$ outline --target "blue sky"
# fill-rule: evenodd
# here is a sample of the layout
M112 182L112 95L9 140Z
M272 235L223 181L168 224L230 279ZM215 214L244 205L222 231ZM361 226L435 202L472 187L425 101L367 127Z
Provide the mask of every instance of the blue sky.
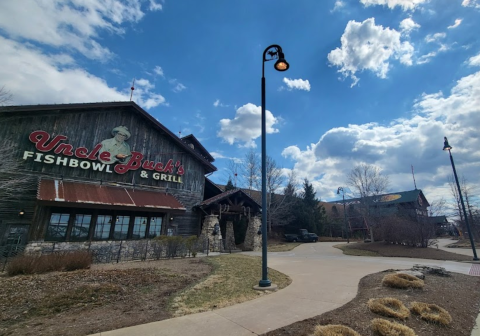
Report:
M230 160L242 160L251 147L260 152L260 82L263 49L272 44L280 44L291 67L287 72L276 72L270 62L266 64L267 99L268 153L287 174L293 169L299 179L307 178L315 185L319 199L328 200L336 198L336 188L345 185L346 175L354 165L362 162L377 165L391 178L390 191L412 190L411 164L415 167L417 186L423 189L428 199L451 198L446 178L452 173L447 153L441 152L444 135L450 139L459 174L478 186L480 167L480 40L480 0L305 0L301 1L141 0L84 0L58 1L23 0L0 2L0 82L13 96L12 104L70 103L129 100L132 78L136 79L133 99L173 132L185 135L193 133L212 154L219 170L210 177L217 183L226 183L228 176L226 169Z

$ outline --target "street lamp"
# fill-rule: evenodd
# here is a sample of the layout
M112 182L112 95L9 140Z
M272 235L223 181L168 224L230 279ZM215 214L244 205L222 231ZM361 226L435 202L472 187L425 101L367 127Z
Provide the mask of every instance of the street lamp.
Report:
M453 147L449 145L447 137L444 137L444 145L443 150L446 151L448 150L452 167L454 174L454 176L456 183L463 212L465 221L467 228L471 245L473 253L473 260L477 261L478 259L476 251L472 233L470 227L464 203L458 178L456 171L455 166L451 152L451 150Z
M349 229L347 223L347 218L345 206L345 194L344 189L343 187L339 187L337 190L337 194L340 194L340 190L342 193L343 199L344 217L344 225L346 229L347 241L348 244L349 242Z
M262 167L262 224L261 228L262 236L262 278L259 282L259 287L271 287L271 282L268 278L267 259L267 207L266 184L266 135L265 90L265 79L264 72L265 62L275 60L274 68L278 71L285 71L289 69L289 65L284 56L282 49L279 45L271 45L263 51L262 66L261 95L262 104L261 117L262 151L261 155Z

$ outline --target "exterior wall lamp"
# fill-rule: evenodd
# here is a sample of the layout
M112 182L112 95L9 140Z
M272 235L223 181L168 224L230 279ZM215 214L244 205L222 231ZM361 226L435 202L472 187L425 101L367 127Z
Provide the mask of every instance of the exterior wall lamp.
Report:
M19 217L22 218L24 217L25 213L26 212L22 209L21 209L18 214Z

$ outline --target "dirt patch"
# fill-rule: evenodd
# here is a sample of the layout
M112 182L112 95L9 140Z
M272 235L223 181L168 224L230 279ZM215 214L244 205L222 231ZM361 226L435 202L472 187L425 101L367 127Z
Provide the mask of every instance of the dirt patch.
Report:
M386 244L382 242L377 242L373 243L359 243L344 245L342 245L342 249L349 250L360 250L369 251L384 257L402 257L426 259L441 260L464 261L472 261L472 257L449 252L434 248L422 248L399 245L391 244Z
M173 295L199 281L212 271L212 266L200 259L177 259L146 262L138 262L118 264L94 265L91 270L83 270L72 272L58 272L38 275L18 276L9 278L4 276L0 278L0 335L66 335L79 336L171 318L172 314L167 309L169 301Z
M391 321L400 322L413 329L420 336L469 336L475 324L475 320L478 314L480 305L480 278L459 274L452 273L452 277L446 277L431 275L425 276L425 286L423 290L415 289L402 290L381 286L382 278L388 273L380 272L363 277L360 282L357 295L352 301L337 309L315 317L294 323L290 325L264 334L266 336L307 336L312 335L316 325L338 324L348 326L364 336L373 335L371 328L371 321L380 316L370 311L367 305L368 299L375 298L393 297L400 300L408 307L414 301L435 304L446 309L450 314L453 320L451 324L445 327L440 325L426 322L417 315L413 315L404 322L393 318L381 317Z

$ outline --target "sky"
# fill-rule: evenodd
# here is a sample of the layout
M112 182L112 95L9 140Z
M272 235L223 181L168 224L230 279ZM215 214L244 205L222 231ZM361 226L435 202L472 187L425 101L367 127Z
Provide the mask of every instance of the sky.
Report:
M209 177L216 183L227 183L229 161L240 162L252 148L260 154L261 144L261 78L262 54L269 45L280 44L290 67L286 72L276 72L271 61L265 64L266 90L267 152L287 176L293 170L299 180L310 179L320 200L337 200L336 188L346 186L347 174L356 164L365 163L378 166L390 179L390 192L414 190L411 167L414 167L416 183L430 202L442 197L451 198L447 179L452 173L448 153L442 151L444 136L448 136L458 173L474 185L479 185L480 156L480 0L245 0L241 1L225 0L24 0L0 2L0 86L12 94L10 105L129 101L131 82L135 78L133 100L173 132L182 136L193 134L216 159L214 163L219 170Z

